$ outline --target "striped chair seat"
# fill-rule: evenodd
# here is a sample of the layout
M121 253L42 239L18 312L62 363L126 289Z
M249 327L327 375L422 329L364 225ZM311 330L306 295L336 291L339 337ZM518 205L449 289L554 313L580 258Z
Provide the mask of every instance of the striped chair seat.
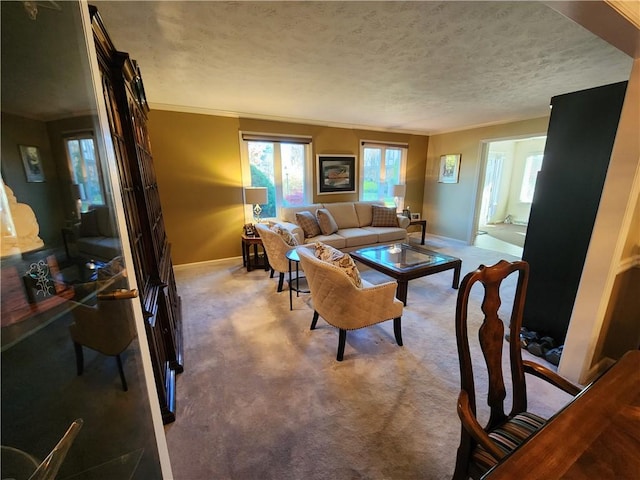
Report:
M546 420L532 413L525 412L515 415L515 416L499 427L489 433L489 436L503 452L509 453L526 440L531 435L539 429L545 424ZM472 460L483 473L487 471L497 464L497 460L479 444L475 449L472 455Z

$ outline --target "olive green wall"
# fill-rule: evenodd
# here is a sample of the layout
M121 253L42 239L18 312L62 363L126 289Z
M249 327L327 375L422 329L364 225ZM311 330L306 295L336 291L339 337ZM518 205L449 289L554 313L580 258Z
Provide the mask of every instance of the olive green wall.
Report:
M1 142L2 158L2 176L4 181L13 191L18 203L24 203L31 207L37 219L40 229L39 236L45 243L45 247L54 247L62 244L61 229L64 225L64 210L61 193L63 188L58 172L46 123L2 112ZM18 145L38 146L45 178L45 182L35 183L27 183L25 173Z
M309 135L313 140L313 155L330 153L359 155L359 141L364 139L408 143L407 182L406 204L422 205L423 185L429 140L427 136L382 132L250 119L243 119L158 110L151 110L148 125L167 234L172 245L172 256L175 265L241 256L240 235L244 221L239 131L280 134ZM358 194L331 195L331 202L358 200ZM314 170L314 202L326 202L326 196L315 195L316 175Z
M546 135L549 117L534 119L437 135L429 136L427 163L424 181L424 193L422 207L422 216L427 219L430 233L468 242L472 240L474 228L474 215L478 189L478 183L481 173L481 162L484 142L525 136ZM461 162L459 182L455 184L446 184L438 183L440 156L446 154L461 154Z

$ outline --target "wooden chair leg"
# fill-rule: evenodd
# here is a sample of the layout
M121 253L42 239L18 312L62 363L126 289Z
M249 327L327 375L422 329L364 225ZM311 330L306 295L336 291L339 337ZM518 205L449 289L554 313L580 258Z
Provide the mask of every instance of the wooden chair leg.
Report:
M402 336L401 331L401 317L399 317L394 319L394 333L396 341L399 346L403 346Z
M271 268L270 271L270 278L273 278L274 274L274 272L275 272L273 268Z
M337 356L337 361L342 361L343 359L346 340L347 331L343 329L339 329L339 342Z
M83 371L84 360L83 355L82 345L76 342L74 342L74 347L76 359L77 374L78 376L82 375Z
M279 274L279 282L277 292L282 292L283 288L284 278L284 274L285 273L281 272Z
M312 321L311 325L310 330L314 330L316 326L319 316L318 312L314 310L313 318Z
M126 380L124 373L122 361L120 356L119 353L116 357L119 372L121 380L123 391L128 391L128 388Z

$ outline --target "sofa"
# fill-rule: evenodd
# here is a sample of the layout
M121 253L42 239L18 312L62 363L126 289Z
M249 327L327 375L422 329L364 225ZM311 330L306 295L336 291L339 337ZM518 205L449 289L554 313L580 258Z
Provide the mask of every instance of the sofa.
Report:
M407 238L407 229L411 219L396 213L394 208L386 208L382 202L372 202L360 201L353 202L319 203L303 206L281 208L278 223L289 231L295 237L299 244L307 244L319 241L342 250L350 250L372 245L405 242ZM322 229L314 235L310 235L312 229L304 228L306 220L310 220L311 216L320 220L318 224L325 224L335 222L332 228L326 228Z
M107 262L117 256L121 255L120 239L114 221L111 209L106 206L91 206L89 211L81 214L81 222L73 230L73 241L75 249L75 253L79 256L86 259L92 259Z

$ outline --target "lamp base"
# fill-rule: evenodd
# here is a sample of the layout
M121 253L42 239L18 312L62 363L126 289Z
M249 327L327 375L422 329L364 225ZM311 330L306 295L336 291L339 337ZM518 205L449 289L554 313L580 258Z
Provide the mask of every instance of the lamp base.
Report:
M256 204L254 207L253 211L254 213L254 219L256 223L261 223L261 215L262 209L259 204Z

